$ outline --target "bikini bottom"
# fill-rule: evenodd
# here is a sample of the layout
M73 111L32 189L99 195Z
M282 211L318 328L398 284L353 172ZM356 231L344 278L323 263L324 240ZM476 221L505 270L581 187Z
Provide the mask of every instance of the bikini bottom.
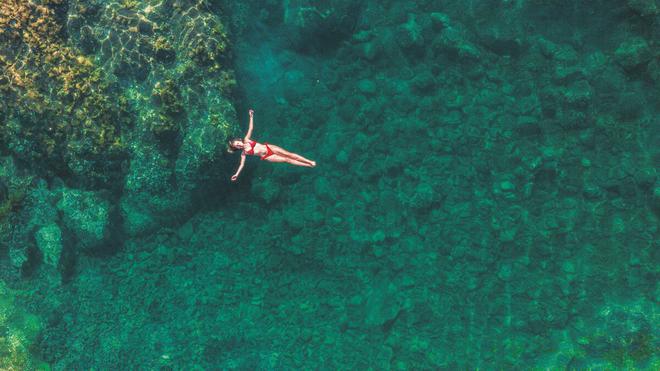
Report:
M267 149L267 153L259 158L262 160L264 160L268 157L274 154L274 153L270 148L268 145L268 143L264 143Z

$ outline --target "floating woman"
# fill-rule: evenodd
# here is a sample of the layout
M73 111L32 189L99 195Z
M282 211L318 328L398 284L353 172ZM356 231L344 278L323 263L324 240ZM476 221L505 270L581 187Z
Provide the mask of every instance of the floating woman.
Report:
M243 140L237 138L229 141L229 151L242 150L240 164L235 174L231 178L232 181L236 181L244 166L246 155L253 155L260 156L261 160L273 162L285 162L296 166L315 167L316 163L297 154L289 152L278 146L272 144L266 143L261 144L251 139L253 128L253 120L254 112L251 108L249 111L249 128Z

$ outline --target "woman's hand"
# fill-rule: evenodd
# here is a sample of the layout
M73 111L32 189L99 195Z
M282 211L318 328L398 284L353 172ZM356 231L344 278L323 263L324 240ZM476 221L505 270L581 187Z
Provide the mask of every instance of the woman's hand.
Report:
M235 182L237 180L238 176L239 175L232 175L231 180L233 182Z
M249 109L249 117L252 118L253 118L254 114L254 110L253 109Z

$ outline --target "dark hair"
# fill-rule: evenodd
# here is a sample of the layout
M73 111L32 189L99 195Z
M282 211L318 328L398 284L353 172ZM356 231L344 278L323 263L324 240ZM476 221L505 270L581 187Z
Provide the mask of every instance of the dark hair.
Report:
M235 138L228 141L228 146L227 151L230 153L234 153L234 151L240 149L238 148L233 146L232 144L234 141L238 141L243 142L243 140L239 138Z

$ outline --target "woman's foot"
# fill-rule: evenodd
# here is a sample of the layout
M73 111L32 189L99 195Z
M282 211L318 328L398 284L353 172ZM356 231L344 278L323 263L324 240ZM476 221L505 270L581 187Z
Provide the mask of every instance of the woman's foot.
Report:
M315 167L316 166L316 162L314 161L309 161L309 162L311 166L311 167Z

